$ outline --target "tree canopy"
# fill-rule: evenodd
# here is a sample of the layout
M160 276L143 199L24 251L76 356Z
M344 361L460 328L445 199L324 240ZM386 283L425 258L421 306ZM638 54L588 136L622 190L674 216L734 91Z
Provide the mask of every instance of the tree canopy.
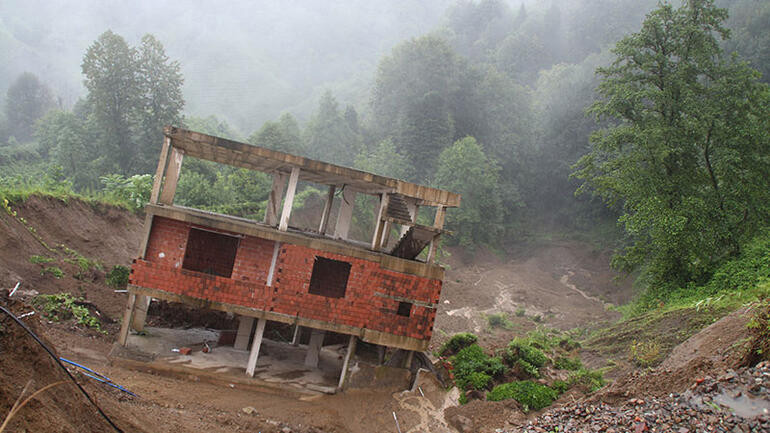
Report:
M770 117L768 87L758 81L758 73L734 57L725 55L719 42L730 34L722 25L728 14L711 0L690 0L679 9L665 3L648 16L640 31L623 38L612 51L616 57L611 66L598 69L603 79L598 89L602 99L594 104L590 111L609 125L592 135L592 150L578 162L576 175L584 181L582 190L591 190L622 211L621 219L630 240L628 248L614 262L626 270L642 267L654 287L674 286L705 279L716 263L739 252L741 243L754 234L767 219L770 208L770 156L767 130Z

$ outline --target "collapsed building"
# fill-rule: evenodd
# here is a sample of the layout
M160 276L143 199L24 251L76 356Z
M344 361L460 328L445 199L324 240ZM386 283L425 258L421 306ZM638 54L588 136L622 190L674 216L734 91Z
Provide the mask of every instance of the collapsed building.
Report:
M460 206L459 194L174 127L166 127L158 166L150 198L139 253L132 264L127 304L118 341L124 347L131 330L143 331L151 298L233 313L240 318L234 348L250 351L245 371L253 377L267 320L295 325L295 340L301 327L312 329L305 359L306 366L316 365L326 331L350 336L338 385L341 389L358 340L390 348L406 350L410 356L429 347L445 269L435 263L438 240L442 232L446 208ZM173 204L184 155L272 175L272 184L262 222ZM328 187L317 229L293 227L291 216L299 181ZM357 194L371 195L379 199L370 243L353 240L349 236ZM433 225L419 225L417 217L421 208L434 208L422 215L433 215Z

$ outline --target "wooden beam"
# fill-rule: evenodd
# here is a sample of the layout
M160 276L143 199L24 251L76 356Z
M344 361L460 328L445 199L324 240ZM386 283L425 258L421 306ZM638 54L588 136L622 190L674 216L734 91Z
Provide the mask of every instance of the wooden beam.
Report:
M283 195L284 188L288 177L285 173L277 172L273 174L272 185L268 200L267 207L265 211L264 223L270 226L277 226L278 222L278 211Z
M164 138L154 179L153 185L149 202L153 204L157 204L164 175L169 152L171 140L168 136Z
M124 311L124 315L118 339L118 343L122 346L126 346L127 339L130 329L130 325L133 319L134 309L137 295L129 291L126 308Z
M319 233L323 235L327 232L328 223L331 211L333 205L334 195L336 188L334 185L329 185L326 201L322 213L321 220L319 226Z
M162 190L160 194L159 203L167 205L172 205L180 174L184 152L184 151L173 146L165 172L165 179Z
M357 337L351 334L349 342L346 353L344 359L341 373L337 388L339 390L343 390L344 383L346 378L349 365L351 359L354 355L355 349L356 349Z
M255 369L259 354L261 344L263 337L266 321L266 319L260 318L257 323L257 327L255 333L248 360L246 372L248 376L253 377L255 372Z
M280 231L287 231L290 217L292 210L295 194L300 172L300 167L294 167L291 172L289 179L286 195L280 219L279 228Z
M348 188L344 188L343 190L337 221L335 227L335 233L334 237L340 239L347 239L352 218L352 213L355 202L356 191L352 190Z

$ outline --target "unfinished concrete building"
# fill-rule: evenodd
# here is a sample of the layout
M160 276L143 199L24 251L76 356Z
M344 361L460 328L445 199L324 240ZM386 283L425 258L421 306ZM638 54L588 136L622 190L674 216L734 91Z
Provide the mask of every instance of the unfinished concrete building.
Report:
M250 350L245 372L253 376L267 320L313 329L304 363L314 365L326 331L350 335L338 386L342 387L357 340L409 351L425 351L432 334L444 271L435 261L437 242L442 230L446 208L460 206L460 196L450 192L173 127L167 127L149 204L146 208L145 233L131 271L128 302L118 341L124 346L131 329L142 331L151 298L233 313L239 316L239 327L234 345L236 349ZM262 222L174 205L174 198L184 155L271 174L272 186ZM308 182L329 187L317 229L293 228L291 216L298 182ZM348 237L356 194L368 194L379 199L371 242L354 241ZM420 207L435 207L433 225L418 225L417 216ZM390 237L399 228L398 236Z

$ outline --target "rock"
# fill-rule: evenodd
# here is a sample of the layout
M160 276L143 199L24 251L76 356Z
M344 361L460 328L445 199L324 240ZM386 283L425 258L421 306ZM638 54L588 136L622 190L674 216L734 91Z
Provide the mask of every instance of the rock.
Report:
M257 414L257 410L253 407L249 406L242 408L242 412L249 415L253 414Z

